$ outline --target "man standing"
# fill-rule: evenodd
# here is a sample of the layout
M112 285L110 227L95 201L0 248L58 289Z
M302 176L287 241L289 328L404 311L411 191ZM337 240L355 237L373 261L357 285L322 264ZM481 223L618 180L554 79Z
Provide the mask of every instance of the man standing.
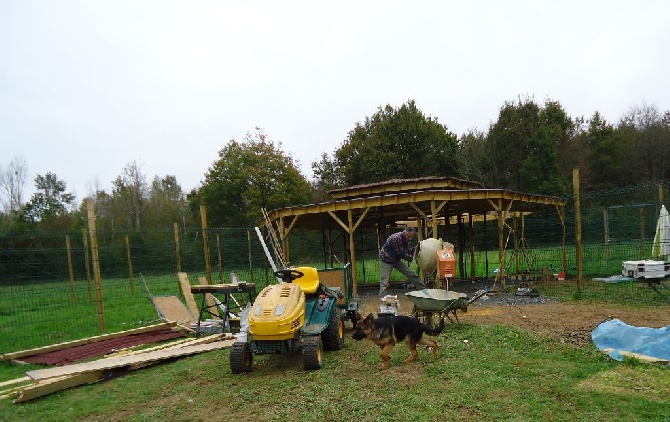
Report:
M379 298L382 299L385 295L386 290L388 286L391 273L394 268L406 276L408 280L414 284L419 289L425 288L424 284L417 275L409 269L410 268L401 261L404 259L411 262L413 255L409 244L416 234L413 227L406 227L404 231L392 234L386 241L380 250L380 272L381 274Z

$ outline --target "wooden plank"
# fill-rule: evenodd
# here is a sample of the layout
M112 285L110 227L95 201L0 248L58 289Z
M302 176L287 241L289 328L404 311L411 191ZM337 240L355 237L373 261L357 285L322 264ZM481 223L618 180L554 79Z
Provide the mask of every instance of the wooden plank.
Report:
M199 309L195 301L195 299L191 291L191 285L187 273L183 272L179 272L178 277L180 285L180 290L185 299L186 304L192 315L196 316L199 315Z
M142 361L121 367L115 367L114 373L111 368L106 368L97 370L41 380L34 384L22 388L16 387L14 393L6 395L10 397L15 397L14 403L23 402L58 391L84 384L100 381L108 378L112 375L118 375L119 372L130 371L140 369L160 362L160 360L151 360L147 361ZM189 346L194 346L198 344L212 343L221 340L220 334L203 338L190 340ZM169 349L177 349L183 347L183 343L169 345ZM148 350L135 352L138 354L149 351ZM31 377L23 377L27 380L31 380Z
M15 397L21 389L33 384L35 382L28 377L23 377L26 379L19 383L11 386L13 387L0 390L0 398Z
M221 349L231 346L236 340L230 340L218 341L207 344L201 344L177 348L117 357L106 358L95 361L27 372L26 375L35 380L40 380L68 375L97 371L103 369L109 369L127 366L141 363L161 360L190 355L207 351Z
M198 321L190 313L178 296L152 296L151 299L155 306L161 317L169 321L174 321L178 324L189 324Z
M624 351L620 350L619 353L623 356L625 356L637 359L645 363L654 363L669 364L670 360L632 352ZM602 352L608 354L616 349L611 348L607 348L602 350Z
M22 377L20 378L14 379L2 382L0 382L0 387L2 387L20 383L32 380L28 377Z
M47 346L4 354L0 356L0 360L9 360L60 350L82 345L93 343L110 339L162 329L175 326L177 322L166 322L150 326L142 327L125 331L101 335Z
M106 370L98 370L90 372L54 378L42 381L30 386L26 387L19 391L13 402L16 403L23 402L72 387L99 381L105 378Z

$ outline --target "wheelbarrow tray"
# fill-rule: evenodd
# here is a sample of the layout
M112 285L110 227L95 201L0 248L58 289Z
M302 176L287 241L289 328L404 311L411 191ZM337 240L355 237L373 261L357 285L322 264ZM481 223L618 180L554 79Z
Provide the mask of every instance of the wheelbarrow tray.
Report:
M458 292L450 291L442 289L422 289L422 290L405 293L405 296L409 298L414 304L417 309L423 311L448 311L458 307L460 304L468 302L468 298L467 294Z

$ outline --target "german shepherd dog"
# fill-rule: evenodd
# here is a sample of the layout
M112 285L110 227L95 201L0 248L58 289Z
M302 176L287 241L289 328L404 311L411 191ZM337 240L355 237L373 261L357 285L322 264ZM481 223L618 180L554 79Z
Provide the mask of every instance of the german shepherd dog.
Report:
M418 320L409 316L390 316L375 318L371 312L364 318L359 313L357 323L352 336L355 340L361 340L367 338L379 346L381 350L380 354L382 361L382 369L387 369L389 365L390 353L393 347L398 343L404 341L412 354L402 362L407 363L414 361L418 356L417 345L423 345L431 348L434 356L438 350L438 343L427 335L435 336L442 332L444 325L444 319L441 319L438 327L434 329L428 328Z

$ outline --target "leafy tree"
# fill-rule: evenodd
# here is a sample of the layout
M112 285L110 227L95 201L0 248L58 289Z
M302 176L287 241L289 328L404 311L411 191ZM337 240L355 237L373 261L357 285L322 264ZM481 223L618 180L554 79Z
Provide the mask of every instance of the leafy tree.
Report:
M472 180L481 183L485 186L496 186L495 175L500 174L500 169L497 168L498 162L495 158L496 157L495 146L491 143L487 142L487 138L484 133L475 129L471 129L462 136L459 141L458 160L459 177L468 180Z
M143 217L148 189L146 178L136 161L132 161L123 168L122 173L112 183L112 208L117 229L139 229L143 227Z
M315 193L315 200L318 202L326 201L332 199L327 192L338 187L343 187L343 175L339 168L336 160L334 156L331 158L326 153L322 153L320 161L311 163L312 169L314 176L314 180L312 183L312 187Z
M26 163L24 159L20 157L14 157L9 163L5 170L0 165L0 205L4 213L9 216L19 211L23 204L23 191L27 177L28 172Z
M588 126L584 138L584 142L588 149L589 177L585 181L580 174L580 178L585 189L606 189L618 186L623 186L631 183L630 172L630 164L626 158L632 153L632 142L625 130L617 130L602 117L599 112L595 112L588 122Z
M627 113L623 115L617 129L627 134L634 144L635 153L634 158L636 163L631 170L634 174L635 180L648 181L659 181L670 177L670 139L670 123L668 119L670 111L666 111L663 116L654 105L644 104L640 106L633 106Z
M66 183L58 179L56 175L48 171L44 176L38 174L35 180L35 185L37 192L33 194L31 198L24 208L24 215L30 222L42 222L46 224L57 222L67 216L69 212L68 208L74 203L75 195L66 192Z
M537 150L540 146L537 141L540 130L540 107L530 98L520 99L516 102L506 102L500 109L497 121L490 126L487 136L487 141L491 144L491 148L495 151L493 168L497 173L492 175L495 182L495 187L516 190L521 190L523 186L521 169L523 163L529 156L533 149ZM535 141L535 145L530 144Z
M560 151L566 151L570 139L573 135L574 124L558 102L552 101L547 101L539 114L539 128L535 137L530 139L528 143L528 156L522 161L520 170L522 191L542 194L563 196L569 193L571 169L566 172L561 170L559 155Z
M339 171L342 175L331 180L346 185L352 185L377 182L397 178L413 178L425 176L452 176L456 174L456 165L457 137L435 118L427 117L418 109L414 101L410 100L397 109L387 105L372 116L366 118L364 123L357 123L355 128L350 131L347 138L335 153L335 160L332 164L328 160L313 164L313 168L318 169L317 175L327 175L331 165L333 171ZM329 182L325 179L324 186Z
M182 221L183 213L185 205L185 196L174 175L167 175L162 178L155 176L151 184L148 197L145 208L145 226L165 228L170 227L173 223Z
M276 146L259 127L253 135L248 133L242 142L231 140L219 153L219 158L210 168L206 174L204 183L200 190L200 199L207 207L209 224L227 227L248 227L256 224L262 216L261 208L272 209L308 203L313 199L311 186L298 169L292 157L281 151L281 142Z

